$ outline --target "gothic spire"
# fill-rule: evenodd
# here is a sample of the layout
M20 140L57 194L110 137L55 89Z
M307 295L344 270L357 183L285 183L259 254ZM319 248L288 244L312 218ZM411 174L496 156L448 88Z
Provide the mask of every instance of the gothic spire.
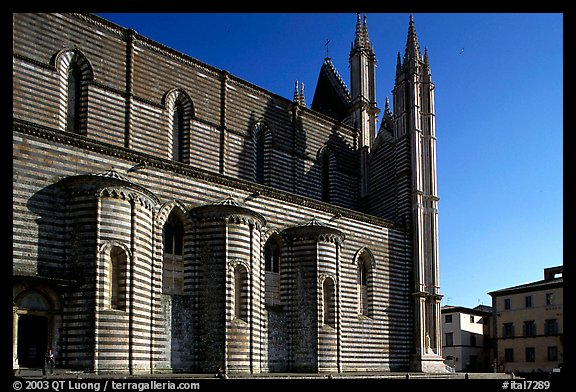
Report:
M427 49L425 46L423 62L424 62L424 68L427 73L430 73L430 67L428 55Z
M361 19L361 15L357 12L357 17L355 38L352 47L351 51L362 49L372 50L368 32L367 18L365 14Z
M412 15L410 15L409 27L404 58L404 64L409 60L417 61L421 59L421 54L418 41L414 24L414 20Z
M396 75L398 76L402 69L401 55L399 51L397 54Z

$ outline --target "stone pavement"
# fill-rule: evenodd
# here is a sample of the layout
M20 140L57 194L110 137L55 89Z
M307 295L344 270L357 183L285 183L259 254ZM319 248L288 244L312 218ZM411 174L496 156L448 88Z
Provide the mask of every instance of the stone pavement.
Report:
M494 379L513 379L518 378L514 374L502 373L428 373L406 372L347 372L343 373L260 373L256 374L244 373L233 373L228 375L229 379ZM100 378L119 379L216 379L216 374L176 373L137 373L133 374L121 373L97 373L66 369L55 369L51 372L48 368L46 372L40 368L22 368L14 372L14 376L29 379L60 379L64 378L77 379L96 379Z

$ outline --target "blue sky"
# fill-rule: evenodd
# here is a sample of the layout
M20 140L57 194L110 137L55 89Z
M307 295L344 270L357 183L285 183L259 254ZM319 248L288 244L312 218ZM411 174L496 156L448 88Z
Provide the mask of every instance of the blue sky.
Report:
M445 304L471 307L492 302L488 292L542 279L544 268L563 264L563 15L559 13L413 13L420 49L428 48L432 77L435 83L439 213L440 282ZM296 80L304 83L307 105L311 104L320 68L327 53L349 87L348 53L354 37L356 17L355 13L189 14L126 14L99 15L161 43L291 100ZM367 22L377 61L377 104L383 109L386 95L392 98L397 51L404 52L408 28L409 14L367 13Z

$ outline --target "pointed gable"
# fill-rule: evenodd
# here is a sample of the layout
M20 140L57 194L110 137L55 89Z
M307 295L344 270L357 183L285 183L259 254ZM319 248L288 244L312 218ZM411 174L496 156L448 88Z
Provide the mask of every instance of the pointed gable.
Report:
M342 121L349 116L349 112L350 94L342 79L336 70L330 58L326 58L320 70L311 108L311 109L333 118L338 121Z

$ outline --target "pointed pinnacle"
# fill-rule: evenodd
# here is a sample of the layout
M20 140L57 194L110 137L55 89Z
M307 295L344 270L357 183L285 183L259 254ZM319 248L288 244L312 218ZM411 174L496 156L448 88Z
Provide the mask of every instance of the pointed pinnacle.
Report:
M405 52L404 57L404 63L409 59L417 60L421 59L421 55L418 41L414 24L413 16L410 14L410 20Z

